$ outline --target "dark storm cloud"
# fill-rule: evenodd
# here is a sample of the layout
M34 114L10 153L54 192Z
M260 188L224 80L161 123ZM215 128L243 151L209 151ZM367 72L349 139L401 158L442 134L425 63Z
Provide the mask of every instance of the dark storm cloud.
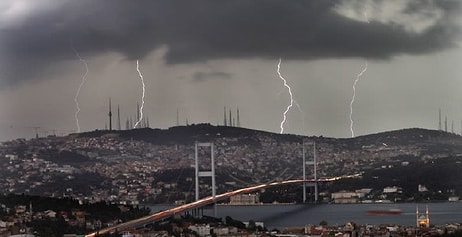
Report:
M165 45L168 49L165 58L167 63L173 64L206 61L212 59L247 58L261 58L310 59L334 57L360 57L385 59L398 54L422 54L453 47L460 30L454 19L460 10L460 3L455 0L435 0L433 6L439 8L444 12L444 16L422 32L412 32L397 24L388 24L375 21L368 23L347 18L336 13L333 9L340 1L325 0L301 1L260 0L242 1L204 0L189 1L175 0L136 1L122 0L106 0L98 1L83 0L79 1L69 1L55 10L32 15L23 21L0 28L0 86L10 85L37 77L43 67L52 65L58 61L76 59L71 47L71 42L84 58L105 52L120 52L130 60L141 58L157 48ZM428 6L415 2L406 9L407 13L417 12Z

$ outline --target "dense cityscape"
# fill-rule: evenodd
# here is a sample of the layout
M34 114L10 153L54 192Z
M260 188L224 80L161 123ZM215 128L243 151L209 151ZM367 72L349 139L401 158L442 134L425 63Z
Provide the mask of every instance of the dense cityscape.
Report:
M75 134L63 137L51 136L27 140L19 139L1 143L1 178L6 181L0 184L4 195L15 194L74 200L80 204L103 203L124 206L155 204L173 204L180 205L194 201L194 158L196 141L212 141L214 145L217 185L217 194L257 184L302 178L302 161L304 146L306 159L313 160L313 149L315 144L318 179L347 176L359 184L368 177L368 172L386 171L391 173L394 168L411 167L416 164L438 164L439 160L455 159L451 166L460 165L460 136L444 132L419 129L410 129L349 139L336 139L276 134L234 127L224 127L201 124L176 127L165 130L142 129L126 131L97 131L89 133ZM319 184L319 203L353 203L435 201L459 201L461 193L460 184L445 187L420 179L422 183L390 182L379 187L363 186L349 189L348 180ZM272 188L263 193L234 197L224 203L243 205L253 205L261 203L301 203L300 185L290 185L283 188ZM56 218L57 211L51 209L46 212L33 213L27 202L21 206L9 207L23 221L27 212L29 220L45 216ZM74 208L74 225L85 226L89 231L110 225L108 221L85 219L85 214L78 214L79 208ZM205 179L200 182L201 197L211 196L211 183ZM202 149L198 154L206 158L210 156L210 150ZM309 203L315 199L312 187L308 191ZM313 167L307 165L308 177L313 178ZM10 221L4 228L4 232L10 233L12 225ZM399 228L399 232L415 232L415 229L405 229ZM199 165L206 168L210 166L207 160ZM332 232L332 229L322 228L323 232ZM360 230L365 234L371 228ZM320 230L310 226L310 231ZM299 233L308 234L306 229ZM4 205L4 213L9 213ZM15 218L9 216L10 220L14 222Z
M7 192L58 197L71 197L81 201L97 202L106 201L128 204L153 203L169 203L191 201L193 197L191 187L194 177L192 172L194 165L194 136L189 141L166 141L159 143L124 137L123 133L107 132L97 136L81 134L62 137L52 136L25 141L20 139L2 143L1 151L2 161L2 176L6 182L0 184L2 189ZM384 139L371 141L364 143L361 138L340 140L274 134L238 128L230 128L238 133L230 135L219 133L220 127L205 125L171 128L172 132L186 131L191 132L202 130L202 134L198 133L196 139L206 139L212 132L216 133L212 139L215 145L216 163L218 178L217 189L218 193L237 188L267 182L302 178L302 168L303 144L305 140L306 160L313 159L313 141L316 141L317 169L318 177L332 177L346 175L360 174L366 170L407 165L413 159L433 159L458 155L460 137L448 134L440 142L423 130L410 131L416 142L408 139L389 136L388 141ZM211 185L204 182L202 188L204 192L203 196L210 193ZM441 151L432 150L437 143L449 145L447 149L440 146ZM313 177L312 167L308 165L310 179ZM207 150L202 150L201 155L207 158ZM399 139L406 139L407 144L400 144ZM87 185L78 187L80 182ZM206 162L200 166L211 165ZM148 129L148 133L157 131Z

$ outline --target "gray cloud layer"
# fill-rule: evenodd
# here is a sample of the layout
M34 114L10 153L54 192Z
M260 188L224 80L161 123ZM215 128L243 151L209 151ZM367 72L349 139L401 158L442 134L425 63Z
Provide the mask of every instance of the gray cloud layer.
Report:
M208 73L204 72L197 72L193 74L193 80L196 81L203 81L209 79L229 79L233 76L231 74L222 72L212 72Z
M130 60L142 58L152 51L162 46L167 46L166 62L172 64L185 63L227 58L263 58L308 59L339 57L359 57L384 59L401 54L423 54L453 47L461 30L454 20L460 12L460 3L456 0L439 0L429 1L432 7L443 11L443 16L432 25L421 32L411 32L402 25L378 21L364 22L345 17L333 10L340 1L326 0L301 1L260 0L244 1L205 0L188 1L176 0L142 0L138 1L118 0L103 0L99 1L81 0L58 5L55 9L32 14L28 17L0 28L0 86L15 85L22 81L35 78L42 68L64 59L75 59L71 46L71 42L81 55L87 57L110 51L120 52ZM412 0L402 14L422 13L429 5L417 0ZM49 5L53 1L46 1Z

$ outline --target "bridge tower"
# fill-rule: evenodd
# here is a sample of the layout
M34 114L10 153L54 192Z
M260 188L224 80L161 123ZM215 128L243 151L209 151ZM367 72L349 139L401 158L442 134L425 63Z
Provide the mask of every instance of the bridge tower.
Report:
M316 144L313 140L313 142L304 142L304 140L302 145L303 153L303 180L306 180L306 167L307 165L311 165L313 166L314 180L314 184L315 198L314 202L317 203L318 201L318 189L317 168L317 163L316 148ZM313 160L306 161L306 152L305 145L312 145L313 149ZM306 201L306 191L307 183L303 181L303 203L307 202Z
M210 143L204 143L196 142L195 145L195 200L198 201L200 197L199 196L199 178L202 177L211 177L212 183L212 197L215 202L216 194L215 169L214 154L214 144L209 142ZM210 147L210 170L200 170L199 163L199 153L198 151L199 147ZM217 216L217 212L216 205L214 205L214 214L215 218Z

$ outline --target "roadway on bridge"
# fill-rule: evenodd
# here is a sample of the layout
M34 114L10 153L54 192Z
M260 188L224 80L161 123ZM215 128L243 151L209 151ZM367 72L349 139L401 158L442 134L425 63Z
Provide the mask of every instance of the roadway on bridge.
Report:
M299 179L291 180L275 182L253 186L232 191L217 195L215 197L211 196L201 199L197 201L186 204L162 211L143 217L129 221L113 226L102 229L96 232L91 233L86 235L86 237L93 237L99 235L121 231L138 227L146 225L152 223L156 221L161 220L182 212L193 209L209 205L218 201L224 200L232 196L245 193L249 193L258 190L275 186L300 183L306 182L311 183L315 182L314 179L307 180ZM360 175L348 175L346 176L337 177L331 178L322 178L317 180L317 182L329 182L334 181L345 178L356 177Z

